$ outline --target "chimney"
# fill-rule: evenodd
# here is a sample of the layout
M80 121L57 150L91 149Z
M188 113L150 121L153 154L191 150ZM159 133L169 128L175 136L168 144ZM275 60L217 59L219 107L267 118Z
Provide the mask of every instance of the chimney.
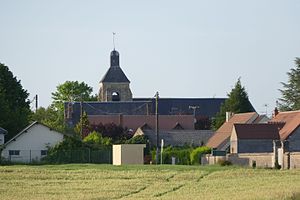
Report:
M277 108L276 106L273 113L273 118L275 118L279 113L278 109Z
M228 122L232 116L233 115L232 112L226 112L226 122Z

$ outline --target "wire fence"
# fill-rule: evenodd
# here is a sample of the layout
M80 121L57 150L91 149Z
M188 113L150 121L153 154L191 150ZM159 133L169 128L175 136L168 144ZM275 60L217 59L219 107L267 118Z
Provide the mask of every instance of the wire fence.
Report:
M108 148L93 150L94 149L84 148L86 149L68 150L64 150L52 152L47 152L47 150L3 150L1 154L1 162L22 163L91 163L108 164L112 164L112 149Z

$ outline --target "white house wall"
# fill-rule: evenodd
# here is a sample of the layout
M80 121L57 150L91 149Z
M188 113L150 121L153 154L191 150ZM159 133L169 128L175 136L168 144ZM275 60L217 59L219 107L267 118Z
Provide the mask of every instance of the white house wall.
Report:
M47 147L52 146L62 141L63 139L63 134L57 132L53 130L51 130L47 127L43 125L39 124L35 124L25 132L15 139L15 141L12 141L6 145L2 152L2 157L3 157L12 161L17 162L30 162L34 160L39 161L41 158L41 151L43 150L47 150ZM20 155L15 155L9 156L9 150L18 150L20 151Z

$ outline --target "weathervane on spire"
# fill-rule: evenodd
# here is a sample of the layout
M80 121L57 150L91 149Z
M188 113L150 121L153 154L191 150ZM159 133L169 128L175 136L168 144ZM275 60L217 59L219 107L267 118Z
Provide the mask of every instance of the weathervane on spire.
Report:
M113 41L114 51L115 49L115 37L116 33L114 31L113 34Z

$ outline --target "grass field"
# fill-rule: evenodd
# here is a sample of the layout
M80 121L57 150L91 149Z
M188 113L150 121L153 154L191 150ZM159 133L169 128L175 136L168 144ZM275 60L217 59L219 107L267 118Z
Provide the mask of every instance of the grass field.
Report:
M207 167L193 166L122 166L83 164L71 164L67 165L53 165L31 166L22 165L6 166L0 166L0 200L41 199L131 199L298 199L300 192L300 170L293 170L287 171L259 169L249 169L234 167L227 167L211 166Z

